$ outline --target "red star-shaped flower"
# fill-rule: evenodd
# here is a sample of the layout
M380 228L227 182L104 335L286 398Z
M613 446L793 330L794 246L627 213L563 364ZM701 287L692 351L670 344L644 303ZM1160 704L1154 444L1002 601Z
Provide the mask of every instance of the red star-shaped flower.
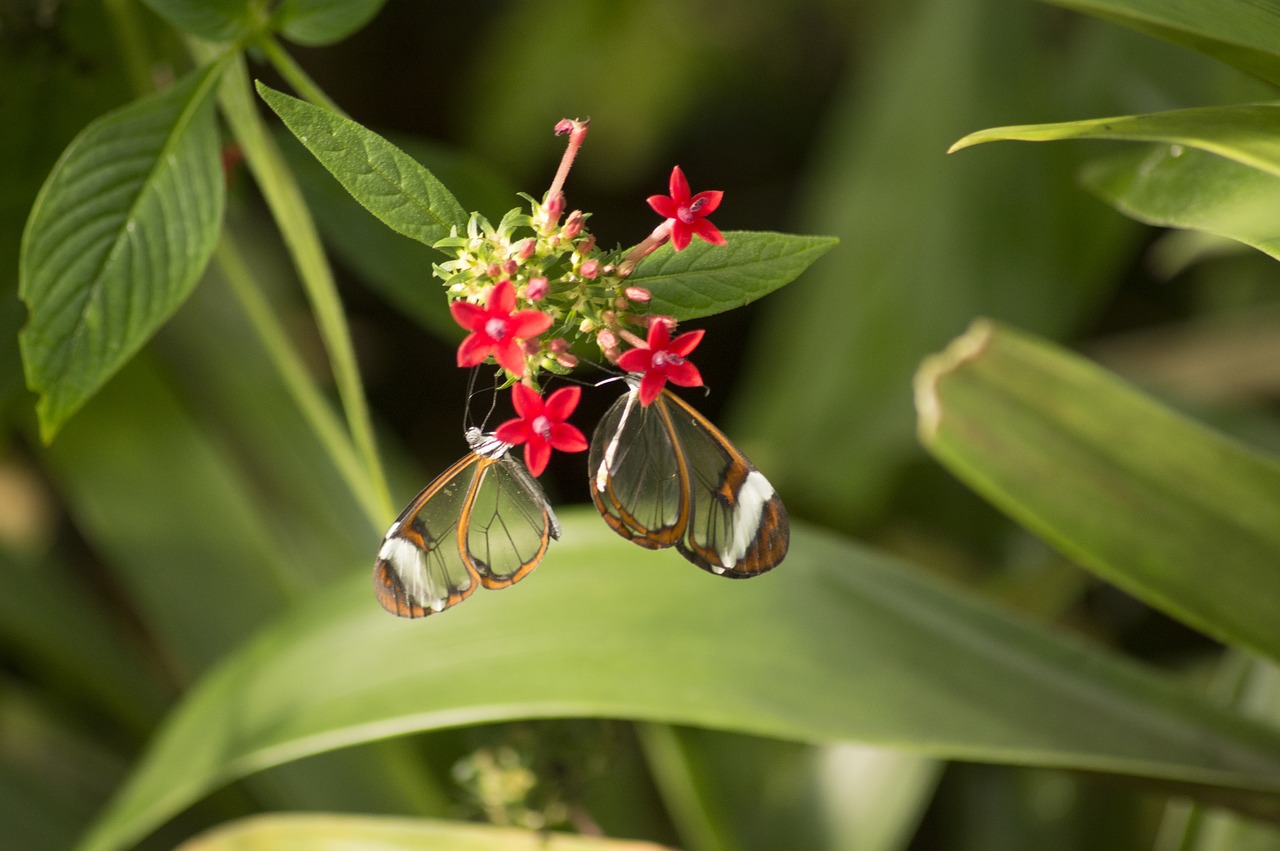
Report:
M502 280L490 291L485 306L455 300L450 306L451 314L457 323L471 332L460 345L457 354L457 364L461 367L477 366L491 353L499 364L515 376L523 376L525 368L525 357L519 341L535 337L547 330L552 323L552 317L537 310L516 310L516 295L514 287L509 280Z
M719 229L705 218L717 209L723 196L723 191L705 191L691 197L689 183L677 165L672 171L669 182L670 197L657 195L648 197L647 202L656 213L670 221L672 246L678 252L690 244L692 236L696 235L713 245L725 245L725 239Z
M668 323L660 321L650 323L646 347L630 349L618 358L617 365L622 369L632 373L643 373L639 390L640 402L646 406L656 399L667 381L686 387L702 386L703 382L698 369L685 358L700 342L705 332L701 329L685 333L671 340Z
M514 445L524 444L525 464L532 475L539 476L545 469L553 449L565 452L578 452L586 450L588 446L585 436L578 428L565 422L578 403L581 390L575 386L564 387L554 392L544 400L535 390L523 384L515 384L512 389L512 399L518 418L506 421L497 428L495 435L498 440Z

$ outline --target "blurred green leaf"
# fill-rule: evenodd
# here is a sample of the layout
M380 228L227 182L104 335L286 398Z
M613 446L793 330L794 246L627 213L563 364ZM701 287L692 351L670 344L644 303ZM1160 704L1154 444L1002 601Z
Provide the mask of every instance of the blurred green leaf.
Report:
M1175 149L1162 145L1139 151L1127 151L1089 163L1082 172L1083 183L1127 215L1152 225L1194 229L1234 239L1280 259L1280 177L1204 151Z
M1214 637L1280 659L1280 623L1273 604L1280 596L1280 464L1193 423L1136 391L1099 368L1044 341L983 320L920 368L916 393L921 441L953 472L1019 522L1048 539L1075 560L1139 598Z
M1071 139L1094 139L1159 142L1201 149L1280 177L1280 102L1272 103L1186 109L1154 113L1046 124L1016 125L986 129L966 135L951 146L949 153L986 142L1008 140L1041 142Z
M819 257L837 244L836 238L764 232L726 232L727 245L717 246L697 240L678 253L667 243L643 260L629 279L631 283L649 289L653 297L650 306L653 312L669 315L681 320L708 316L745 305L793 281Z
M330 814L288 814L260 816L244 819L215 828L180 845L176 851L350 851L357 848L361 851L661 851L662 847L648 842L603 838L458 822Z
M258 16L262 11L262 0L142 0L148 7L167 22L184 33L215 42L230 42L244 37L254 31Z
M1147 34L1192 48L1276 84L1280 84L1280 5L1273 0L1217 0L1209 4L1192 0L1047 0L1055 4L1120 23Z
M72 142L47 179L32 210L23 239L18 291L30 310L30 321L19 337L29 387L41 394L38 406L42 436L48 442L71 415L113 375L174 312L196 284L213 250L225 200L211 94L225 65L217 62L168 90L122 108L95 121Z
M275 22L285 36L297 43L311 47L327 45L344 39L361 28L379 12L386 0L283 0L275 13Z
M393 230L430 246L448 235L453 227L464 229L469 216L448 189L425 168L380 136L351 120L269 88L260 82L255 85L260 95L282 119L288 128L338 180L358 202Z
M1026 37L1049 26L1050 9L1018 0L989 0L979 3L928 0L885 7L893 25L852 68L853 77L825 126L817 129L803 230L837 235L841 244L795 284L774 295L757 315L746 366L728 425L742 447L782 493L795 513L849 530L880 518L909 462L920 458L910 401L910 378L922 358L961 331L974 315L991 314L1053 335L1065 334L1095 310L1101 295L1119 277L1110 270L1133 226L1081 191L1073 183L1079 152L1067 146L1008 146L998 157L947 158L942 153L959 132L1000 116L1041 114L1067 101L1068 84L1084 86L1096 97L1102 86L1090 77L1109 54L1059 66ZM820 451L794 451L793 447L820 447Z
M792 550L784 567L753 582L725 583L691 568L680 558L627 545L588 510L562 513L564 536L538 572L507 593L483 593L445 615L417 622L391 618L376 605L364 570L296 610L213 671L172 715L134 775L82 845L85 851L117 848L142 836L222 782L304 755L419 730L526 717L620 717L700 726L809 742L862 741L899 746L938 756L1063 766L1132 775L1186 794L1211 796L1242 808L1280 813L1280 734L1226 713L1132 663L1083 647L843 541L802 526L793 529Z

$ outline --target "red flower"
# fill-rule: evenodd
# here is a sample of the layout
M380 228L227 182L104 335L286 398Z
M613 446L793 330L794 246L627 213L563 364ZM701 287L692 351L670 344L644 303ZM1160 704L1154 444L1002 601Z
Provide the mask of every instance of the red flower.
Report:
M667 381L686 387L702 386L703 382L698 369L685 358L700 342L705 332L701 330L687 332L671 340L669 327L666 322L656 321L650 324L646 347L629 349L618 358L617 365L628 372L643 373L639 389L640 401L646 406L656 399Z
M575 386L564 387L554 392L545 400L534 390L523 384L515 384L512 389L512 399L518 418L503 422L495 432L496 439L514 445L524 444L525 463L532 475L539 476L546 468L553 448L567 453L587 450L588 444L582 432L574 426L565 422L578 403L581 390Z
M523 376L525 368L524 353L519 341L535 337L546 331L552 323L552 317L537 310L516 310L516 294L510 280L502 280L490 291L485 307L463 301L455 301L449 306L455 322L471 332L460 345L457 354L457 362L460 367L477 366L491 353L499 364L515 376Z
M705 218L717 209L723 196L722 191L704 191L691 198L689 184L678 165L672 171L669 182L670 197L657 195L648 197L647 202L656 213L670 221L672 245L677 252L690 244L692 236L696 235L713 245L725 245L725 239L719 229Z

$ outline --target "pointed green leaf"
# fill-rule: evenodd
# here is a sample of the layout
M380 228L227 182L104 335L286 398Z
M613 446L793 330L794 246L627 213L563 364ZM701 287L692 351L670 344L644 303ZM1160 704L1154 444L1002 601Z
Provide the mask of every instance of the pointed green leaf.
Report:
M668 242L643 260L629 280L634 284L647 288L653 296L650 306L653 312L673 316L679 320L708 316L745 305L793 281L819 257L837 244L835 237L805 236L779 233L742 231L724 233L727 245L717 246L696 239L682 251L676 252Z
M291 814L248 817L219 826L179 846L177 851L377 851L664 851L664 847L647 842L522 829L464 822L330 814Z
M181 32L214 42L230 42L243 38L254 31L256 17L260 14L261 0L254 2L250 0L144 0L147 6L158 15Z
M452 227L465 228L469 216L456 199L428 170L385 139L353 121L257 83L258 92L284 122L286 126L337 179L358 202L392 229L430 246L450 233Z
M1273 83L1280 83L1280 5L1274 0L1216 0L1210 3L1193 0L1049 0L1057 5L1111 20L1156 37L1197 50Z
M1140 115L1122 116L1049 124L1007 126L983 130L967 135L952 145L950 152L986 142L1002 140L1049 141L1072 139L1102 139L1128 141L1162 142L1201 149L1280 177L1280 102L1229 106L1186 109Z
M90 125L72 142L44 184L29 217L22 244L18 289L31 314L20 340L28 386L41 395L37 408L45 441L146 342L186 298L203 272L217 239L224 202L224 187L211 94L224 66L220 63L189 76L171 89L112 112Z
M1241 241L1280 260L1280 177L1202 151L1170 149L1167 145L1144 150L1126 152L1089 163L1081 173L1084 184L1127 215L1149 224L1199 230Z
M982 320L921 368L916 381L921 441L939 460L998 507L1104 578L1150 604L1216 638L1280 659L1280 620L1274 611L1280 588L1280 464L1182 417L1083 359L1036 338Z
M807 742L860 741L897 746L936 756L1072 767L1134 775L1251 809L1280 808L1280 733L1236 717L1133 664L1053 634L899 564L807 527L795 527L788 561L765 577L732 584L700 572L672 553L655 553L627 544L587 509L563 512L563 535L538 571L509 591L477 593L462 606L420 622L393 618L374 603L367 568L301 606L208 674L170 718L131 779L82 845L83 851L106 851L131 843L221 783L271 765L342 746L417 731L527 717L615 717L685 724Z
M360 29L374 17L384 4L386 0L283 0L276 13L276 24L284 35L294 42L308 46L321 46L340 41Z

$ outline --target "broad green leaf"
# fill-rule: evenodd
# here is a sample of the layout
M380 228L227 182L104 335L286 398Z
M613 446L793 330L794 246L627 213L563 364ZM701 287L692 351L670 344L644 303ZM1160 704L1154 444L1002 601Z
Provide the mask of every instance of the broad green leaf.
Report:
M1048 124L1020 125L992 128L969 134L953 144L949 152L991 141L1010 140L1042 142L1070 139L1096 139L1159 142L1201 149L1280 177L1280 102L1175 110L1164 112Z
M339 41L360 29L374 17L384 4L386 0L283 0L275 14L275 25L292 41L308 46L320 46Z
M299 607L208 674L167 721L133 776L81 846L86 851L114 850L134 841L220 784L271 765L346 745L418 731L530 717L613 717L677 723L807 742L858 741L891 745L937 756L1070 767L1140 776L1155 784L1251 809L1280 811L1280 733L1235 717L1134 664L1067 640L899 564L807 527L794 527L791 554L778 570L750 582L727 583L695 569L674 554L645 551L617 537L588 509L562 512L563 537L536 573L506 592L480 592L455 609L417 623L391 617L374 602L366 568Z
M218 62L167 90L110 113L89 126L69 146L42 188L24 232L19 274L19 291L31 314L20 340L28 386L41 395L38 406L42 435L46 441L149 339L187 297L201 275L216 241L225 199L211 94L224 66Z
M664 847L647 842L528 830L463 822L331 814L284 814L250 817L217 827L180 845L176 851L376 851L663 851Z
M214 42L230 42L243 38L253 32L260 21L265 19L262 0L142 0L150 9L183 33Z
M385 139L351 120L269 88L259 82L256 87L260 95L282 119L287 127L338 180L358 202L392 229L430 246L450 233L452 227L465 228L469 216L447 188L426 169Z
M1048 0L1054 4L1117 22L1150 35L1194 49L1276 84L1280 83L1280 4L1274 0L1218 0L1208 3L1197 0Z
M1195 149L1177 149L1162 145L1135 152L1127 151L1089 163L1082 172L1083 183L1128 216L1153 225L1193 229L1234 239L1280 259L1280 177Z
M1274 605L1280 596L1280 464L1185 419L1084 360L1037 339L982 320L921 368L916 392L921 440L932 454L979 493L1084 566L1150 604L1216 638L1280 659L1280 623Z
M839 242L833 237L805 236L766 232L727 232L725 246L715 246L696 239L682 251L676 252L668 242L643 260L629 280L636 285L649 289L653 296L650 306L653 312L673 316L679 320L708 316L745 305L793 281L820 256Z

